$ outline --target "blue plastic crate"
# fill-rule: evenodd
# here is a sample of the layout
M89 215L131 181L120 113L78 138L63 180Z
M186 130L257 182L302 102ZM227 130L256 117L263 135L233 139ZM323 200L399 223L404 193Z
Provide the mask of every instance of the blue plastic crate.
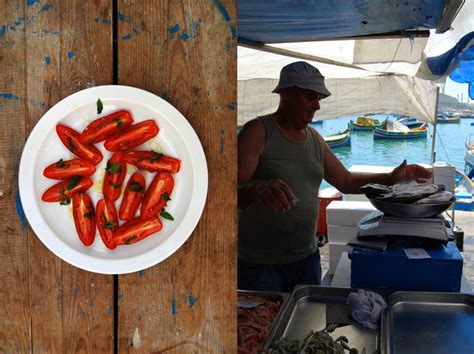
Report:
M462 256L454 243L450 242L447 246L443 245L430 249L425 249L432 258L426 259L408 259L402 247L388 248L383 251L353 248L349 255L351 262L351 287L372 289L388 293L396 291L425 291L460 292L463 263Z

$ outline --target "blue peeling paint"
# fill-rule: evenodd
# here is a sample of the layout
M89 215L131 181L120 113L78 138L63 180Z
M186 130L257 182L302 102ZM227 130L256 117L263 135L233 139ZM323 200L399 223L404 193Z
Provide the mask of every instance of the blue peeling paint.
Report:
M138 275L141 277L145 276L144 275L144 270L142 270L138 272Z
M42 11L47 11L53 7L53 5L47 4L46 4L42 6L38 12L39 13L44 12Z
M189 35L187 30L184 30L181 36L180 35L181 40L186 42L187 41L190 39Z
M225 20L225 21L229 22L231 19L229 14L227 10L224 6L220 0L214 0L214 3L219 11L223 16Z
M188 306L191 309L196 302L197 301L197 297L196 297L191 293L190 293L187 298Z
M125 15L119 12L118 11L117 17L119 21L124 21L126 17Z
M165 100L169 102L170 101L170 97L167 91L164 91L161 95L161 97Z
M138 33L138 30L136 28L132 28L132 32L136 34Z
M173 34L178 32L180 28L179 24L175 24L175 25L170 27L168 30L170 34Z
M68 59L70 59L74 57L75 56L75 52L73 51L68 51L67 55Z
M232 26L230 27L232 35L232 39L235 39L237 34L237 31L235 26Z
M35 3L39 3L39 0L27 0L27 6L31 6L35 4Z
M132 36L130 33L125 35L121 38L124 40L130 40Z
M73 289L73 293L74 297L76 297L78 293L78 288L74 287Z
M51 60L49 56L45 56L44 59L44 60L47 66L48 65L51 63Z
M221 136L220 151L221 154L224 153L224 135L225 131L223 128L221 131Z
M15 100L19 99L19 97L15 95L14 95L11 93L0 93L0 97L5 99L8 100Z
M106 25L112 25L112 22L109 20L105 18L103 18L102 21L103 24Z
M17 190L16 197L16 206L17 214L19 215L22 226L22 227L26 227L26 218L22 205L19 193Z
M237 104L234 102L230 103L229 104L228 102L227 107L229 111L234 111L236 108Z
M110 315L111 314L113 313L113 309L110 305L107 309L107 311Z
M5 25L3 25L0 30L0 37L1 37L5 34L7 30L7 26Z
M99 18L95 18L94 21L95 23L99 23L100 21L100 19Z
M176 301L174 297L173 298L171 302L171 313L175 318L177 310L176 307Z

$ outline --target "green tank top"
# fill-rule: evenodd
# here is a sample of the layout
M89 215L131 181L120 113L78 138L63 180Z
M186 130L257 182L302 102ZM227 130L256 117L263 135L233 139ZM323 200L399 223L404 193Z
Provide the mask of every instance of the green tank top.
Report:
M315 236L318 211L318 192L324 173L323 149L313 129L308 126L306 139L301 142L294 142L285 137L281 129L274 120L271 114L260 118L266 128L266 143L252 180L271 180L279 178L288 184L299 201L288 211L284 213L276 213L267 208L258 200L252 203L248 208L241 210L239 221L238 248L240 260L254 263L271 264L279 264L295 262L305 258L317 250L317 242Z

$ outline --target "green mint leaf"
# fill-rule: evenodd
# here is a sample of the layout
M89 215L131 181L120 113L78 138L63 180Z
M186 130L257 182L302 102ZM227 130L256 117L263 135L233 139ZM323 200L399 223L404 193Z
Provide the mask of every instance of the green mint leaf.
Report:
M108 162L107 164L106 171L112 174L115 173L120 173L121 171L121 163L119 162L112 164L112 165Z
M120 128L121 128L123 124L121 119L119 117L116 121L117 123L117 127Z
M111 221L107 221L104 226L104 228L110 230L114 230L116 228L117 224L115 222Z
M121 187L121 184L117 184L112 182L113 181L109 181L109 185L113 188L116 189Z
M162 155L163 154L159 153L153 151L154 155L153 156L150 160L150 162L153 162L151 163L158 161L160 161L162 157Z
M66 164L63 160L64 159L60 159L60 160L56 162L56 166L59 168L67 168L71 165L70 164Z
M163 209L160 214L161 217L168 220L174 221L174 217L166 211Z
M129 190L133 192L139 192L143 190L143 186L138 182L136 181L132 181L130 185Z
M71 190L78 185L81 179L81 177L76 175L77 176L73 176L69 181L66 186L66 190Z
M67 140L67 144L70 150L73 152L77 150L77 146L74 143L71 137L68 137Z
M130 244L131 242L137 238L137 236L135 235L133 235L129 237L125 242L126 245Z
M103 104L101 100L100 101L100 97L97 101L97 114L98 114L102 113L103 109Z
M60 205L69 205L71 201L70 198L64 197L66 198L64 198L60 201Z
M161 198L159 199L169 201L171 200L170 195L166 192L164 192L161 196Z

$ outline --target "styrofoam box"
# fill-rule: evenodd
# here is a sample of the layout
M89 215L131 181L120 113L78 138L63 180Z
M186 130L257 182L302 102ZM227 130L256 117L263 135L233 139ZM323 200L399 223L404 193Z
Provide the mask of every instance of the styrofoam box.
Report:
M368 214L377 210L370 202L356 201L333 201L327 206L326 213L327 225L350 226L357 225L360 220L361 219Z
M357 236L357 225L351 226L328 225L328 236L327 236L329 244L345 244Z
M329 261L328 274L332 275L334 274L336 270L343 253L342 253L337 256L338 257L333 257L329 258Z
M334 257L332 258L339 257L344 252L349 252L352 247L349 246L344 243L329 243L329 258Z

